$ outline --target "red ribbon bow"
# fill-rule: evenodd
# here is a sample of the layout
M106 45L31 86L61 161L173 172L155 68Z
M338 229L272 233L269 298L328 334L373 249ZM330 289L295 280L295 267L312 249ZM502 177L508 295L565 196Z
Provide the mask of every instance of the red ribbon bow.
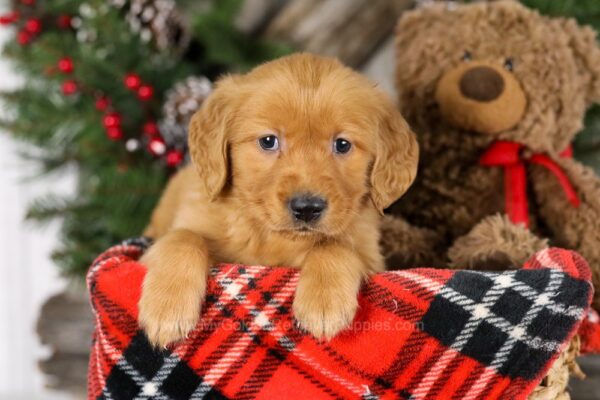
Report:
M577 208L580 204L580 200L569 178L560 166L546 154L538 153L525 157L523 153L524 145L516 142L506 141L497 141L492 144L480 159L480 165L490 167L504 167L505 203L506 212L513 223L521 223L529 227L529 219L527 190L526 163L536 164L542 166L551 172L557 179L570 203ZM560 154L560 157L572 158L572 148L570 147Z

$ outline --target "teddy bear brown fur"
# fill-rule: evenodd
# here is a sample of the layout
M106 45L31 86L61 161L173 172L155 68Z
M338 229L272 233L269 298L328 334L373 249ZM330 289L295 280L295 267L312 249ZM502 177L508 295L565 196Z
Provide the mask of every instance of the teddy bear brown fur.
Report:
M384 224L384 251L388 254L390 263L399 266L445 260L452 266L491 269L519 265L536 251L550 244L575 249L585 256L592 267L595 286L600 288L600 180L593 171L564 154L582 127L586 109L593 103L600 101L600 52L593 29L579 26L573 19L545 17L515 1L498 1L465 5L436 4L407 13L397 26L397 70L396 77L400 109L417 133L421 149L420 169L415 183L406 195L389 209L389 213L404 219L387 218ZM508 141L521 146L516 154L526 170L525 181L520 183L526 188L528 225L505 211L512 206L505 198L507 168L495 165L482 165L482 157L497 141ZM549 160L567 179L577 198L570 201L556 174L533 160L542 156ZM600 289L595 297L595 305L600 306Z

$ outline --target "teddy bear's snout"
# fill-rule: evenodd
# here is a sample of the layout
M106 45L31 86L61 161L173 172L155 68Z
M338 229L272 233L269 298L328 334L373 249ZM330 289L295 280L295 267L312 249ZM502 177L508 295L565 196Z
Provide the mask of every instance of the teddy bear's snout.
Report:
M464 73L459 83L460 91L464 97L477 101L485 102L494 100L502 94L505 86L503 77L493 69L485 66L480 66L468 70Z
M514 128L521 120L525 113L527 105L526 95L517 79L512 73L501 66L486 62L470 62L464 63L442 75L437 85L435 96L439 106L442 117L450 124L459 128L473 131L484 134L496 134Z

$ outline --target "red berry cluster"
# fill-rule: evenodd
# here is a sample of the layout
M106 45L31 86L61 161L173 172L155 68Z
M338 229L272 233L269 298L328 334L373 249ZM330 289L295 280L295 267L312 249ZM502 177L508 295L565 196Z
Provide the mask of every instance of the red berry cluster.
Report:
M170 167L176 167L183 162L184 156L181 151L173 149L167 151L167 146L163 138L161 137L158 125L153 120L146 122L143 128L144 135L147 139L147 149L153 156L160 157L164 155L166 164ZM122 115L113 109L110 99L104 95L99 95L96 99L95 105L97 110L103 113L102 123L107 136L110 140L117 141L122 140L124 136L122 125ZM129 73L123 78L123 82L126 88L132 91L136 92L138 98L142 101L148 101L152 99L154 92L153 87L148 84L144 84L140 76L134 73ZM74 65L72 59L68 57L64 57L57 61L56 69L62 73L68 75L74 71ZM62 91L64 95L68 96L76 93L79 89L76 80L70 79L63 82L62 87Z
M56 68L62 73L66 75L72 74L74 70L73 62L71 58L67 57L62 57L57 63ZM64 95L69 96L73 95L77 93L79 89L77 82L73 79L68 79L63 82L62 87L62 91Z
M89 93L96 97L95 105L97 110L103 113L102 122L106 135L110 140L117 141L121 140L125 137L122 126L122 115L112 107L110 99L105 94L99 94L96 90L80 86L72 76L75 66L72 58L66 56L59 59L56 64L48 69L48 73L52 74L57 72L66 76L61 86L62 93L66 96L71 96L80 92ZM168 148L161 134L158 125L151 119L142 127L148 152L157 157L163 157L166 164L170 167L177 167L183 162L184 156L182 151ZM0 16L0 25L19 24L19 30L17 34L17 42L21 45L28 45L38 36L42 33L45 24L52 25L47 22L52 20L48 18L41 19L36 17L23 18L18 10ZM143 102L150 102L154 96L154 89L152 85L143 82L140 76L135 73L129 73L122 79L125 87L135 93L138 99ZM61 15L55 18L56 26L60 29L70 29L72 18L68 15ZM21 4L28 6L35 6L35 0L20 0ZM130 138L137 143L137 139Z
M160 133L159 127L152 119L144 123L143 132L147 142L147 150L153 155L157 157L164 157L166 164L170 167L178 167L183 161L184 155L181 151L173 149L168 150L165 142ZM95 105L97 110L103 113L102 123L107 136L110 140L117 141L122 140L124 136L122 125L122 115L113 109L110 99L104 95L100 95L96 99ZM126 88L135 92L140 100L145 102L151 100L155 91L152 86L148 84L144 84L140 76L134 73L129 73L123 78L123 82ZM57 62L57 69L64 74L71 74L74 70L73 62L69 57L64 57ZM74 80L68 80L63 83L62 90L65 95L70 95L74 93L78 90L78 86Z
M143 130L145 135L149 137L147 148L150 153L156 155L160 155L165 154L165 158L166 164L170 167L177 167L183 162L184 158L183 152L173 149L166 151L167 149L166 143L160 134L159 128L155 122L150 121L145 124Z
M154 94L154 88L150 85L143 83L141 78L136 73L130 73L125 76L124 81L125 86L130 90L137 92L138 98L143 101L147 101L151 100Z
M40 34L42 30L42 23L40 19L36 18L30 18L25 21L23 28L18 32L17 36L17 40L20 45L25 45L29 44L32 40Z
M157 157L164 157L166 164L170 167L177 167L183 162L184 156L182 152L174 149L168 150L165 142L161 135L157 123L152 120L148 120L143 127L143 132L147 142L147 150L153 155ZM129 73L123 78L123 82L126 88L136 93L140 100L145 102L151 100L154 94L154 88L150 85L144 83L139 75L135 73ZM110 140L119 140L123 138L123 133L121 127L121 123L122 119L121 114L115 111L105 113L103 120L103 124L108 136ZM97 98L96 105L97 109L104 112L108 110L110 106L110 101L104 96Z
M39 36L43 29L44 25L42 19L34 17L23 17L18 10L14 10L0 16L0 25L4 25L19 24L19 30L16 37L18 43L23 46L30 44L35 38ZM67 15L60 15L55 19L56 26L61 29L69 29L71 26L71 17ZM35 5L35 0L19 0L22 5L31 7Z
M122 122L122 118L120 113L112 111L105 114L102 120L104 128L105 128L107 137L111 140L117 141L123 138Z
M69 75L73 73L74 69L74 65L72 59L68 57L64 57L59 59L57 63L55 68L50 68L49 71L58 70L61 74ZM66 79L62 84L62 91L64 95L69 96L76 94L79 90L79 86L77 82L73 79Z
M0 16L0 25L7 25L15 23L20 20L20 14L16 11L11 11L10 13L4 14Z

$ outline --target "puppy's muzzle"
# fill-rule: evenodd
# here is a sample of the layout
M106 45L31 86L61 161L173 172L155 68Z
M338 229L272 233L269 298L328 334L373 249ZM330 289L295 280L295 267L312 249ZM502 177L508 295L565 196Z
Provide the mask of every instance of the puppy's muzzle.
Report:
M296 221L311 223L315 222L320 218L327 207L327 201L321 197L308 194L310 195L304 195L294 196L289 202L289 208L290 212Z

